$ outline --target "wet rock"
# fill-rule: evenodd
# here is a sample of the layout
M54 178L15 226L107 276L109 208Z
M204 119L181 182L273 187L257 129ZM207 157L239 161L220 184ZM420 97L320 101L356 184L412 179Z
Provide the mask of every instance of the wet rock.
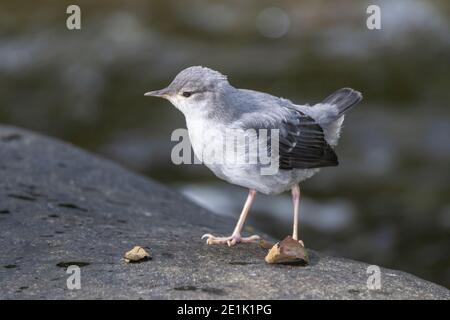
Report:
M234 227L235 220L215 215L187 200L182 196L155 182L126 170L111 162L92 155L73 146L20 129L0 125L0 165L3 169L0 184L1 221L0 232L0 299L113 299L156 299L214 299L218 298L235 299L351 299L450 299L449 290L401 271L380 268L381 288L373 290L368 288L368 264L330 256L309 249L310 265L304 266L266 264L264 260L267 250L256 244L240 245L230 248L226 246L207 246L200 238L203 233L228 234ZM121 262L122 255L136 244L151 248L152 262L129 265ZM70 290L67 285L68 266L79 266L81 288ZM276 242L269 237L262 235L269 242Z

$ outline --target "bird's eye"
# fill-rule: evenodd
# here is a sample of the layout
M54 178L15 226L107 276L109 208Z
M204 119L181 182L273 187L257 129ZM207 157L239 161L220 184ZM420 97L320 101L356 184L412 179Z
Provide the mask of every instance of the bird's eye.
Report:
M190 92L185 91L185 92L182 93L183 97L190 97L192 93Z

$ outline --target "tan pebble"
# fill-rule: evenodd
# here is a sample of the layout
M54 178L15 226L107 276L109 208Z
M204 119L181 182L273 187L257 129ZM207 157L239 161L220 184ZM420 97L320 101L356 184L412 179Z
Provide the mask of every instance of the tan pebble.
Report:
M275 244L270 250L265 258L265 262L272 264L295 264L293 263L305 264L305 265L309 263L309 258L307 252L305 248L300 241L294 240L290 235L283 240Z
M149 259L152 257L150 255L143 247L139 246L135 246L133 249L125 253L125 254L124 258L126 262L136 262L144 260Z

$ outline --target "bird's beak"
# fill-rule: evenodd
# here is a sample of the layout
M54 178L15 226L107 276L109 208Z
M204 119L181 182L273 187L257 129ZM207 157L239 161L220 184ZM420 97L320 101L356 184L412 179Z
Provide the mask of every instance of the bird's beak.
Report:
M170 90L168 88L164 88L164 89L152 91L145 93L144 96L151 96L156 97L167 98L170 94Z

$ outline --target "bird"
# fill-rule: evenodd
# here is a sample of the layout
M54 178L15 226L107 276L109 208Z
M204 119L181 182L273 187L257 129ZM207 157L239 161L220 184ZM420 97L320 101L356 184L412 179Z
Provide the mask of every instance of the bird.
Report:
M248 243L260 241L260 237L256 235L244 237L242 231L247 216L258 192L271 195L281 193L290 190L293 204L293 217L292 238L304 245L299 236L300 182L310 178L319 172L322 167L338 166L338 158L334 150L339 140L345 114L362 100L362 93L346 87L336 91L320 102L312 105L306 104L296 104L289 100L266 93L247 89L236 88L230 84L228 77L217 71L203 66L191 66L180 71L166 88L146 93L143 95L167 99L184 115L191 145L195 155L201 160L212 146L217 150L223 149L224 139L217 139L233 130L243 132L256 132L257 137L262 137L261 130L272 130L278 134L266 139L268 154L275 155L276 169L273 174L262 174L262 168L266 167L259 158L256 162L247 163L228 161L205 161L204 163L217 177L235 185L248 189L248 195L234 230L230 236L215 236L209 233L202 236L208 244L224 244L230 246L240 243ZM244 152L248 157L251 147L245 144Z

